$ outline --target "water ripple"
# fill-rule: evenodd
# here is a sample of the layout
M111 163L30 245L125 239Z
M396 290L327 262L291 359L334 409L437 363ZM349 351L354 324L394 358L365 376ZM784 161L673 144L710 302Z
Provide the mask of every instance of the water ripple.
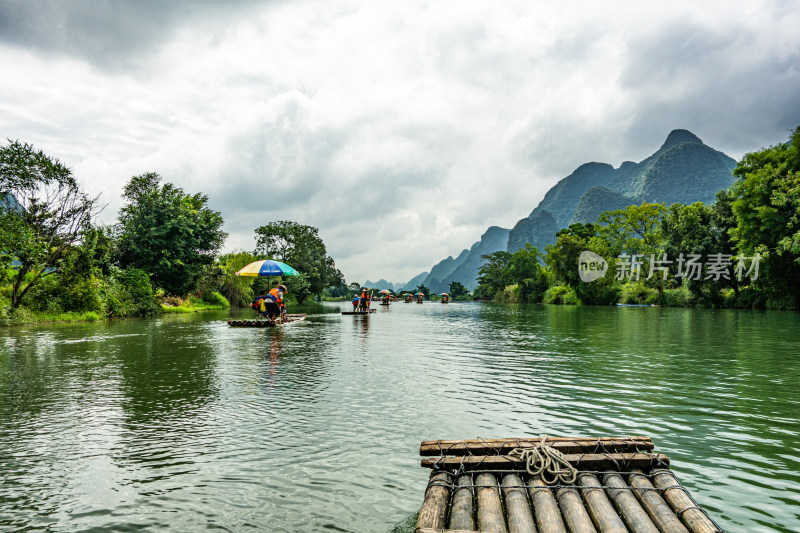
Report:
M800 395L800 321L797 314L657 309L573 308L430 303L421 306L398 304L367 317L340 316L338 305L316 306L307 321L278 330L228 328L221 314L57 327L4 330L0 335L0 524L2 530L191 530L205 528L227 531L384 531L419 507L428 475L419 468L418 443L425 439L541 435L650 435L694 496L729 531L793 531L800 518Z

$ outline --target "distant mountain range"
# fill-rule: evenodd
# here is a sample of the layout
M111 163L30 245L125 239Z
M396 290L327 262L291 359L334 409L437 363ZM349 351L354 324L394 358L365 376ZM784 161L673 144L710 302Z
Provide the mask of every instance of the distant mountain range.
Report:
M557 231L573 223L595 222L602 211L620 209L643 202L674 203L713 202L715 193L730 186L733 182L732 172L738 163L732 158L704 144L697 136L686 130L679 129L671 132L661 147L653 154L639 163L627 161L615 169L610 164L593 162L582 165L550 189L536 208L526 217L518 221L511 230L494 226L490 227L470 249L465 249L455 258L450 256L433 266L430 271L421 273L405 284L388 284L392 290L410 290L422 283L435 292L447 291L452 281L460 281L470 292L477 287L478 271L483 261L480 256L503 250L514 252L530 242L543 253L547 244L554 244Z

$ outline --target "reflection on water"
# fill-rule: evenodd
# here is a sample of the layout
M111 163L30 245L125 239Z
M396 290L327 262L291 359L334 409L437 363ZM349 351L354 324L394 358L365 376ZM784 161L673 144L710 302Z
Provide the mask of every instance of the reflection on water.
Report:
M670 458L683 483L724 528L731 531L797 531L800 520L800 352L800 317L795 313L627 308L520 306L451 303L447 305L393 305L369 316L341 316L337 305L309 307L312 317L282 329L227 328L223 314L1 331L0 342L0 530L197 529L382 532L419 508L428 474L418 467L418 445L422 439L541 435L649 435Z

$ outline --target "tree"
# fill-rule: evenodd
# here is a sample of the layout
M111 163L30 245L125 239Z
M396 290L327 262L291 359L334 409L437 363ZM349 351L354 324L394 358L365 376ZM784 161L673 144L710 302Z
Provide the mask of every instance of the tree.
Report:
M423 293L423 298L428 299L429 299L430 295L430 289L422 283L416 287L415 291Z
M550 274L556 283L571 287L580 301L584 304L591 305L607 305L616 303L618 296L618 291L615 284L614 267L614 258L609 251L611 247L603 238L597 236L597 227L591 223L583 224L577 223L558 231L555 245L547 245L546 263L549 268ZM584 282L580 279L579 266L579 258L584 251L594 252L602 257L609 264L609 269L603 277L590 282Z
M509 259L506 271L502 276L511 284L515 284L519 286L522 302L533 303L540 302L544 293L548 288L547 274L541 263L538 249L529 242L524 247L513 253Z
M716 254L723 254L730 257L734 255L728 235L731 221L729 194L725 191L719 191L715 204L707 206L699 202L687 205L677 203L670 206L663 214L658 228L663 251L673 263L668 267L674 279L684 285L696 297L713 305L722 304L721 290L732 287L738 294L738 283L736 277L731 274L727 279L723 276L708 277L707 271L699 271L699 280L687 270L685 263L692 255L699 256L705 261ZM684 259L684 264L679 263L682 255ZM679 266L684 272L679 272Z
M311 294L310 281L309 283L308 278L305 274L301 273L299 275L291 276L287 276L281 279L287 288L289 296L294 298L298 304L302 304Z
M248 252L240 251L231 252L220 256L217 263L224 273L224 277L218 289L221 294L227 299L232 307L247 307L254 298L253 285L253 277L237 276L235 273L248 264L257 260L255 256Z
M480 256L485 261L479 269L478 286L474 292L475 296L481 299L492 299L498 292L503 290L508 283L506 272L507 267L512 255L511 253L504 251L498 251L493 253Z
M453 300L459 297L468 295L469 294L467 290L463 284L457 281L452 281L449 286L449 293Z
M326 247L318 234L318 229L313 227L290 221L276 221L255 229L256 241L255 254L286 263L307 277L311 293L318 295L327 287L341 284L344 280L342 273L336 268L334 260L327 255Z
M64 260L73 246L79 244L83 233L89 226L97 208L97 197L89 197L82 189L68 168L57 159L50 157L28 144L9 140L9 145L0 149L0 232L0 267L7 267L15 260L19 262L11 277L12 286L11 309L17 308L28 291L44 277L60 271Z
M758 253L764 257L764 264L758 283L769 295L773 302L786 302L787 306L795 307L800 306L800 230L800 126L793 131L789 142L757 152L746 154L733 173L737 180L732 187L732 193L735 199L732 208L737 224L731 232L732 238L740 252L748 256Z
M640 276L648 277L651 266L651 258L659 261L663 259L662 240L662 234L659 230L661 219L667 208L664 204L643 203L639 205L632 205L627 208L613 211L603 212L599 217L598 235L607 243L608 247L604 252L614 258L624 253L631 256L630 260L633 265L633 256L637 256L637 260L640 264ZM666 282L663 278L662 271L657 271L649 280L642 282L655 286L662 295Z
M598 219L600 226L597 227L598 233L605 238L612 248L612 252L616 255L627 253L631 255L647 255L657 252L660 244L660 235L658 231L660 218L666 209L665 204L652 204L644 203L640 205L632 205L625 209L603 212Z
M590 223L586 224L577 223L558 231L556 235L556 244L546 246L546 262L552 275L557 282L569 285L576 289L580 283L578 265L580 254L586 250L595 251L589 249L589 240L596 235L596 230L594 225Z
M155 172L132 177L123 190L123 197L127 203L120 211L116 232L118 236L120 265L124 268L132 267L141 269L149 274L154 285L173 295L184 295L195 288L207 265L212 264L227 235L221 228L224 222L221 214L207 207L208 197L200 193L191 195L170 183L161 184L161 177Z

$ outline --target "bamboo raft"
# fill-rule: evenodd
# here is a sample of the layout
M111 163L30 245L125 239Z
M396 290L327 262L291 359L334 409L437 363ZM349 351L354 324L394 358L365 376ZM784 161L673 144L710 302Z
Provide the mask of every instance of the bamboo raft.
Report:
M415 529L416 533L717 533L723 532L698 505L669 468L669 460L664 454L653 453L653 443L648 437L582 438L546 437L542 439L490 439L425 441L421 443L422 466L432 470ZM577 472L567 482L546 468L540 475L519 457L519 450L551 451L543 448L556 449ZM565 471L556 466L556 473Z
M341 314L344 315L365 315L369 313L373 313L377 311L374 309L369 309L368 312L362 311L342 311Z
M232 327L279 327L305 320L308 314L287 314L285 320L281 321L273 321L266 319L238 320L228 320L227 324Z

